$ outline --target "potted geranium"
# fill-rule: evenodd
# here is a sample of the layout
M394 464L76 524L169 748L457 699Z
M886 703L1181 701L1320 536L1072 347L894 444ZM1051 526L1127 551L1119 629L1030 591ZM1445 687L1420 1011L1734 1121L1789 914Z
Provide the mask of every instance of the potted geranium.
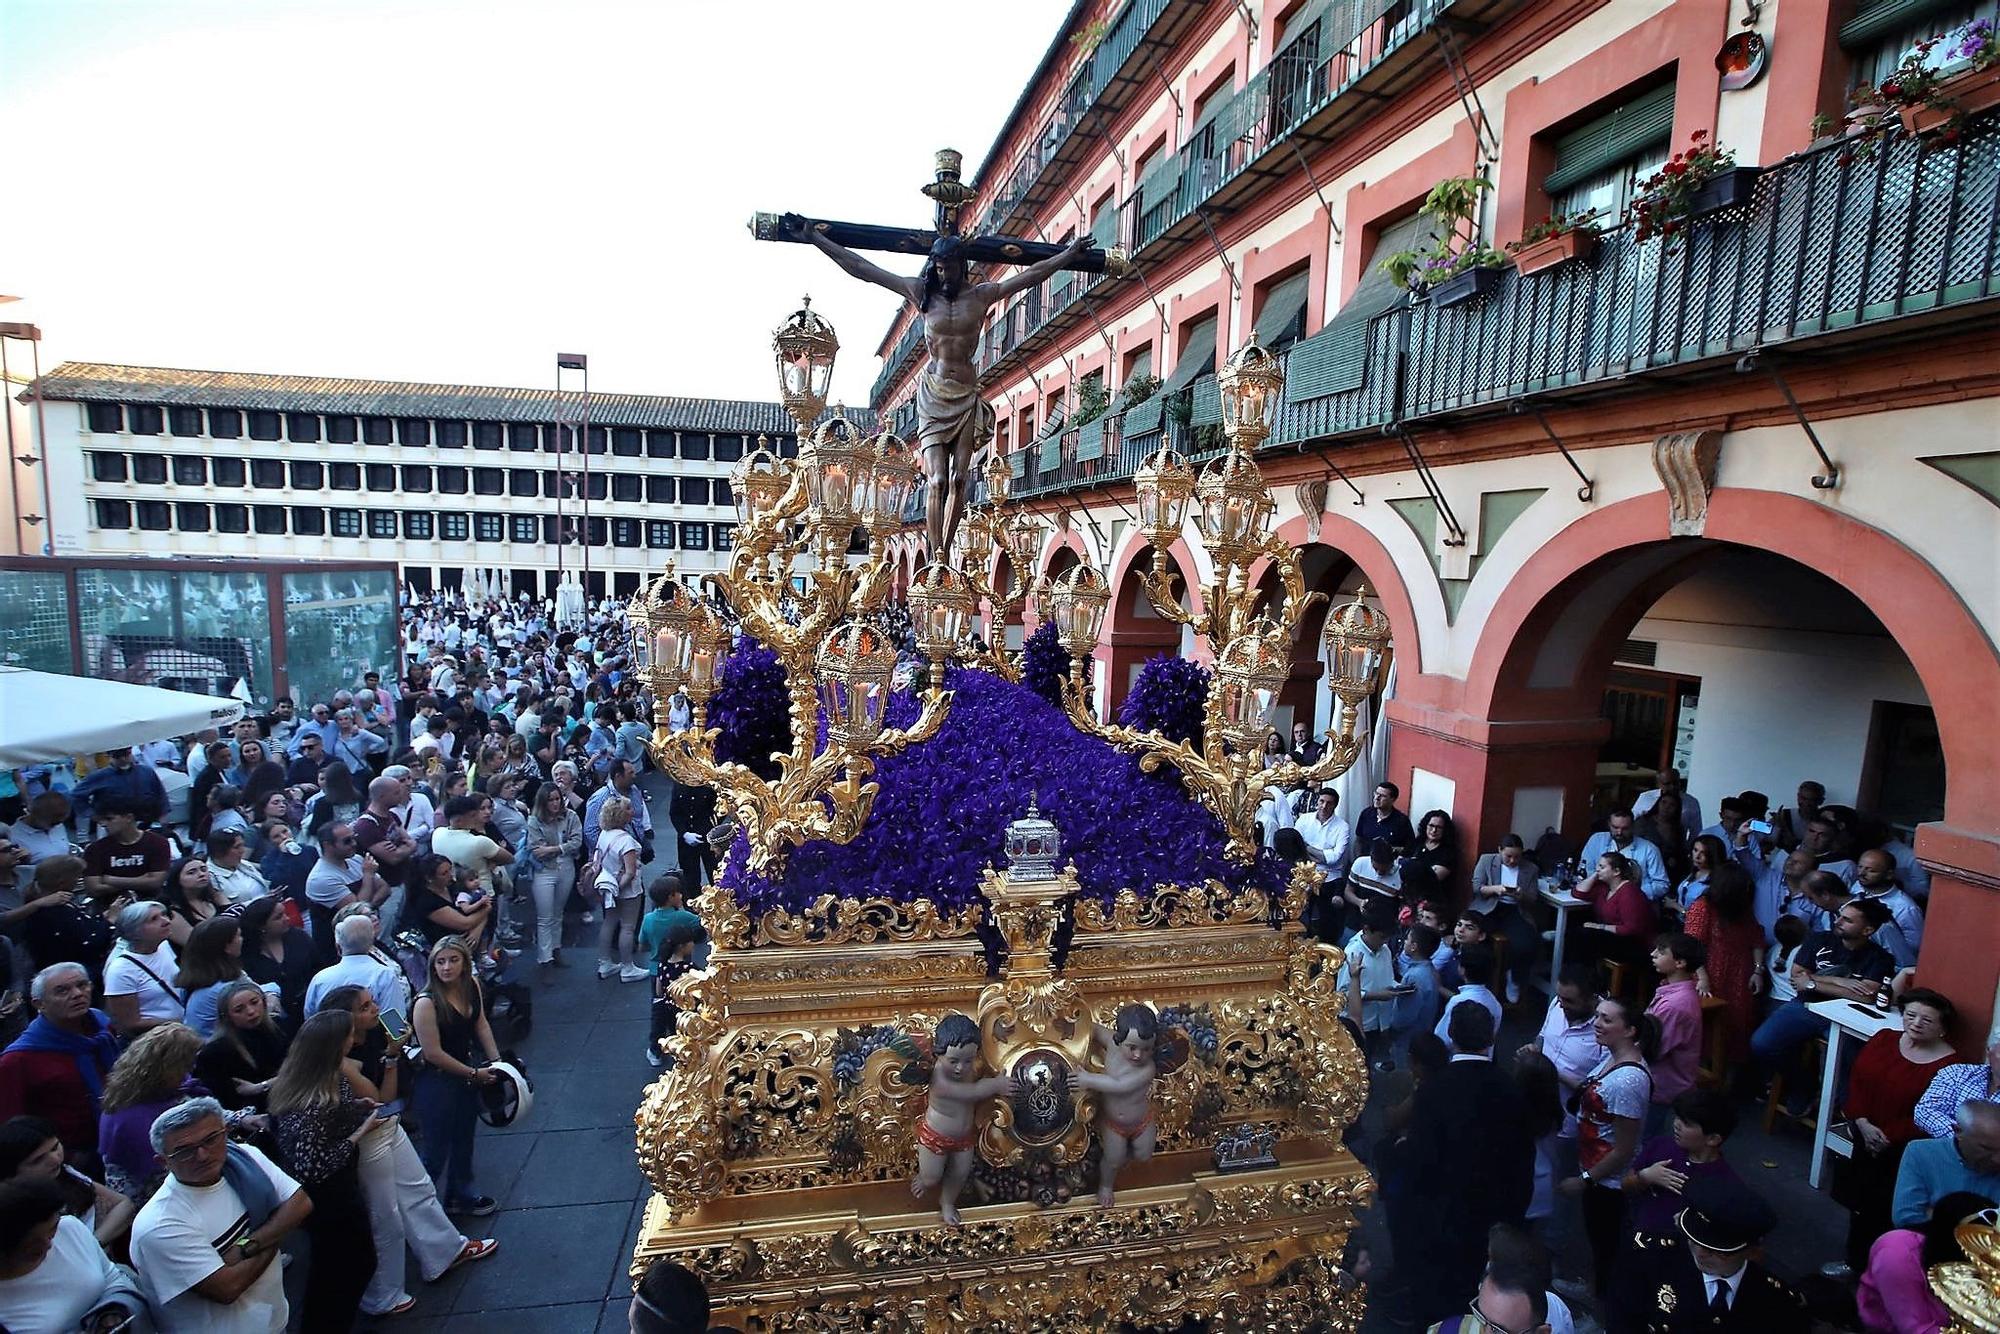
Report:
M2000 43L1992 20L1982 18L1969 22L1947 35L1921 42L1906 55L1896 71L1882 83L1881 93L1898 104L1905 129L1916 135L1944 131L1954 137L1964 117L2000 105Z
M1574 259L1586 259L1595 252L1601 230L1595 210L1576 214L1553 215L1529 228L1520 239L1507 245L1518 273L1525 275L1536 273Z
M1437 308L1448 308L1490 293L1498 284L1500 273L1509 263L1508 255L1480 241L1477 217L1480 196L1492 186L1484 175L1441 181L1427 196L1421 212L1441 224L1430 245L1394 254L1383 260L1383 269L1400 285L1429 296Z
M1640 184L1641 195L1633 204L1634 240L1640 243L1654 236L1673 237L1694 219L1725 209L1748 205L1759 168L1737 166L1733 151L1711 143L1705 130L1692 133L1689 147L1674 154L1660 170Z

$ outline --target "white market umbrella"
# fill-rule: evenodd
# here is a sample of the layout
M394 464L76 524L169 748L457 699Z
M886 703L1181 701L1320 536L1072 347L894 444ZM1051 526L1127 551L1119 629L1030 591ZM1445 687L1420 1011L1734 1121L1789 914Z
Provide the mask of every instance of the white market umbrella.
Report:
M246 712L242 701L145 686L0 666L0 767L12 768L61 760L199 732L207 728L226 728Z

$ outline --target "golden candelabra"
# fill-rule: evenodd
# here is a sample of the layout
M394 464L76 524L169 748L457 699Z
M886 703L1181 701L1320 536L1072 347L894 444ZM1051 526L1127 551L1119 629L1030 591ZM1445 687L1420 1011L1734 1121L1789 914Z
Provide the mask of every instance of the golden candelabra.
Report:
M801 445L796 463L774 456L763 439L732 474L739 521L729 573L710 575L746 633L775 652L789 680L790 749L770 757L778 773L768 780L744 762L718 760L706 713L733 637L718 608L678 578L672 563L630 605L634 668L656 696L653 756L676 781L715 788L749 837L751 870L776 875L790 850L812 840L851 842L865 823L878 786L869 780L877 759L934 736L949 710L951 694L941 688L945 646L925 640L933 669L918 718L906 729L884 726L896 664L896 649L869 619L890 592L886 539L898 530L918 471L904 442L889 432L867 437L838 413L820 423L838 345L835 331L807 304L775 332L774 345L784 406L797 423ZM684 689L691 706L692 726L676 733L667 728L669 695ZM866 540L858 562L848 557L857 532Z
M1218 378L1229 451L1198 478L1185 459L1165 444L1135 475L1137 516L1153 551L1152 567L1140 577L1151 604L1164 618L1193 628L1213 651L1215 664L1199 740L1186 742L1100 720L1089 710L1086 672L1113 592L1102 572L1081 564L1049 584L1043 595L1043 618L1054 623L1073 664L1064 691L1065 709L1077 727L1124 749L1139 751L1144 770L1169 762L1229 832L1231 857L1248 862L1257 853L1255 814L1269 788L1290 789L1327 782L1350 769L1365 739L1355 736L1356 707L1380 688L1392 648L1388 618L1362 601L1365 590L1327 619L1323 638L1330 690L1335 700L1321 760L1308 766L1286 759L1266 768L1261 751L1278 697L1291 672L1292 646L1306 612L1324 595L1306 592L1299 553L1274 532L1275 501L1250 453L1269 436L1285 378L1280 362L1254 341L1236 352ZM1168 553L1187 525L1191 500L1196 539L1212 565L1196 612L1180 605ZM1266 608L1259 577L1264 568L1276 573L1283 595L1274 610Z
M1990 1208L1960 1223L1953 1235L1967 1259L1932 1266L1927 1275L1931 1289L1952 1314L1945 1334L2000 1334L2000 1217Z

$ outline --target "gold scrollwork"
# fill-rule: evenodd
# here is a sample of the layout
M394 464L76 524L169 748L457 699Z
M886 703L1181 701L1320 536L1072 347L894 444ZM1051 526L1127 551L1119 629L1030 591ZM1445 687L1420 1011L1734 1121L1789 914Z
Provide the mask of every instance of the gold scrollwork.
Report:
M1253 886L1234 893L1218 881L1210 880L1205 885L1188 887L1157 885L1146 899L1130 888L1119 891L1109 906L1090 898L1079 898L1074 909L1077 931L1094 933L1203 926L1251 924L1269 921L1270 897Z
M973 935L984 916L982 905L972 904L956 912L942 911L929 899L900 903L884 897L846 898L825 893L798 915L777 908L763 913L756 922L759 943L787 946L920 941L961 938Z

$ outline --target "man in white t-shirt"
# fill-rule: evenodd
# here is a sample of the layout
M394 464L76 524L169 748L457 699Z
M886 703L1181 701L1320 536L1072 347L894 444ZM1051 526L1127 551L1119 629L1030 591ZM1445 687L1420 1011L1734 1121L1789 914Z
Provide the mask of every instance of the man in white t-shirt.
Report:
M453 798L445 804L442 814L446 823L432 833L433 853L446 857L462 869L472 872L477 878L480 888L490 894L495 890L493 874L494 868L511 864L514 859L513 852L482 832L486 824L485 814L492 798L468 794Z
M220 1104L207 1097L189 1100L159 1115L150 1137L170 1176L138 1214L132 1226L131 1254L163 1334L283 1334L290 1318L281 1265L277 1263L278 1246L311 1212L312 1202L298 1184L252 1146L230 1146Z

